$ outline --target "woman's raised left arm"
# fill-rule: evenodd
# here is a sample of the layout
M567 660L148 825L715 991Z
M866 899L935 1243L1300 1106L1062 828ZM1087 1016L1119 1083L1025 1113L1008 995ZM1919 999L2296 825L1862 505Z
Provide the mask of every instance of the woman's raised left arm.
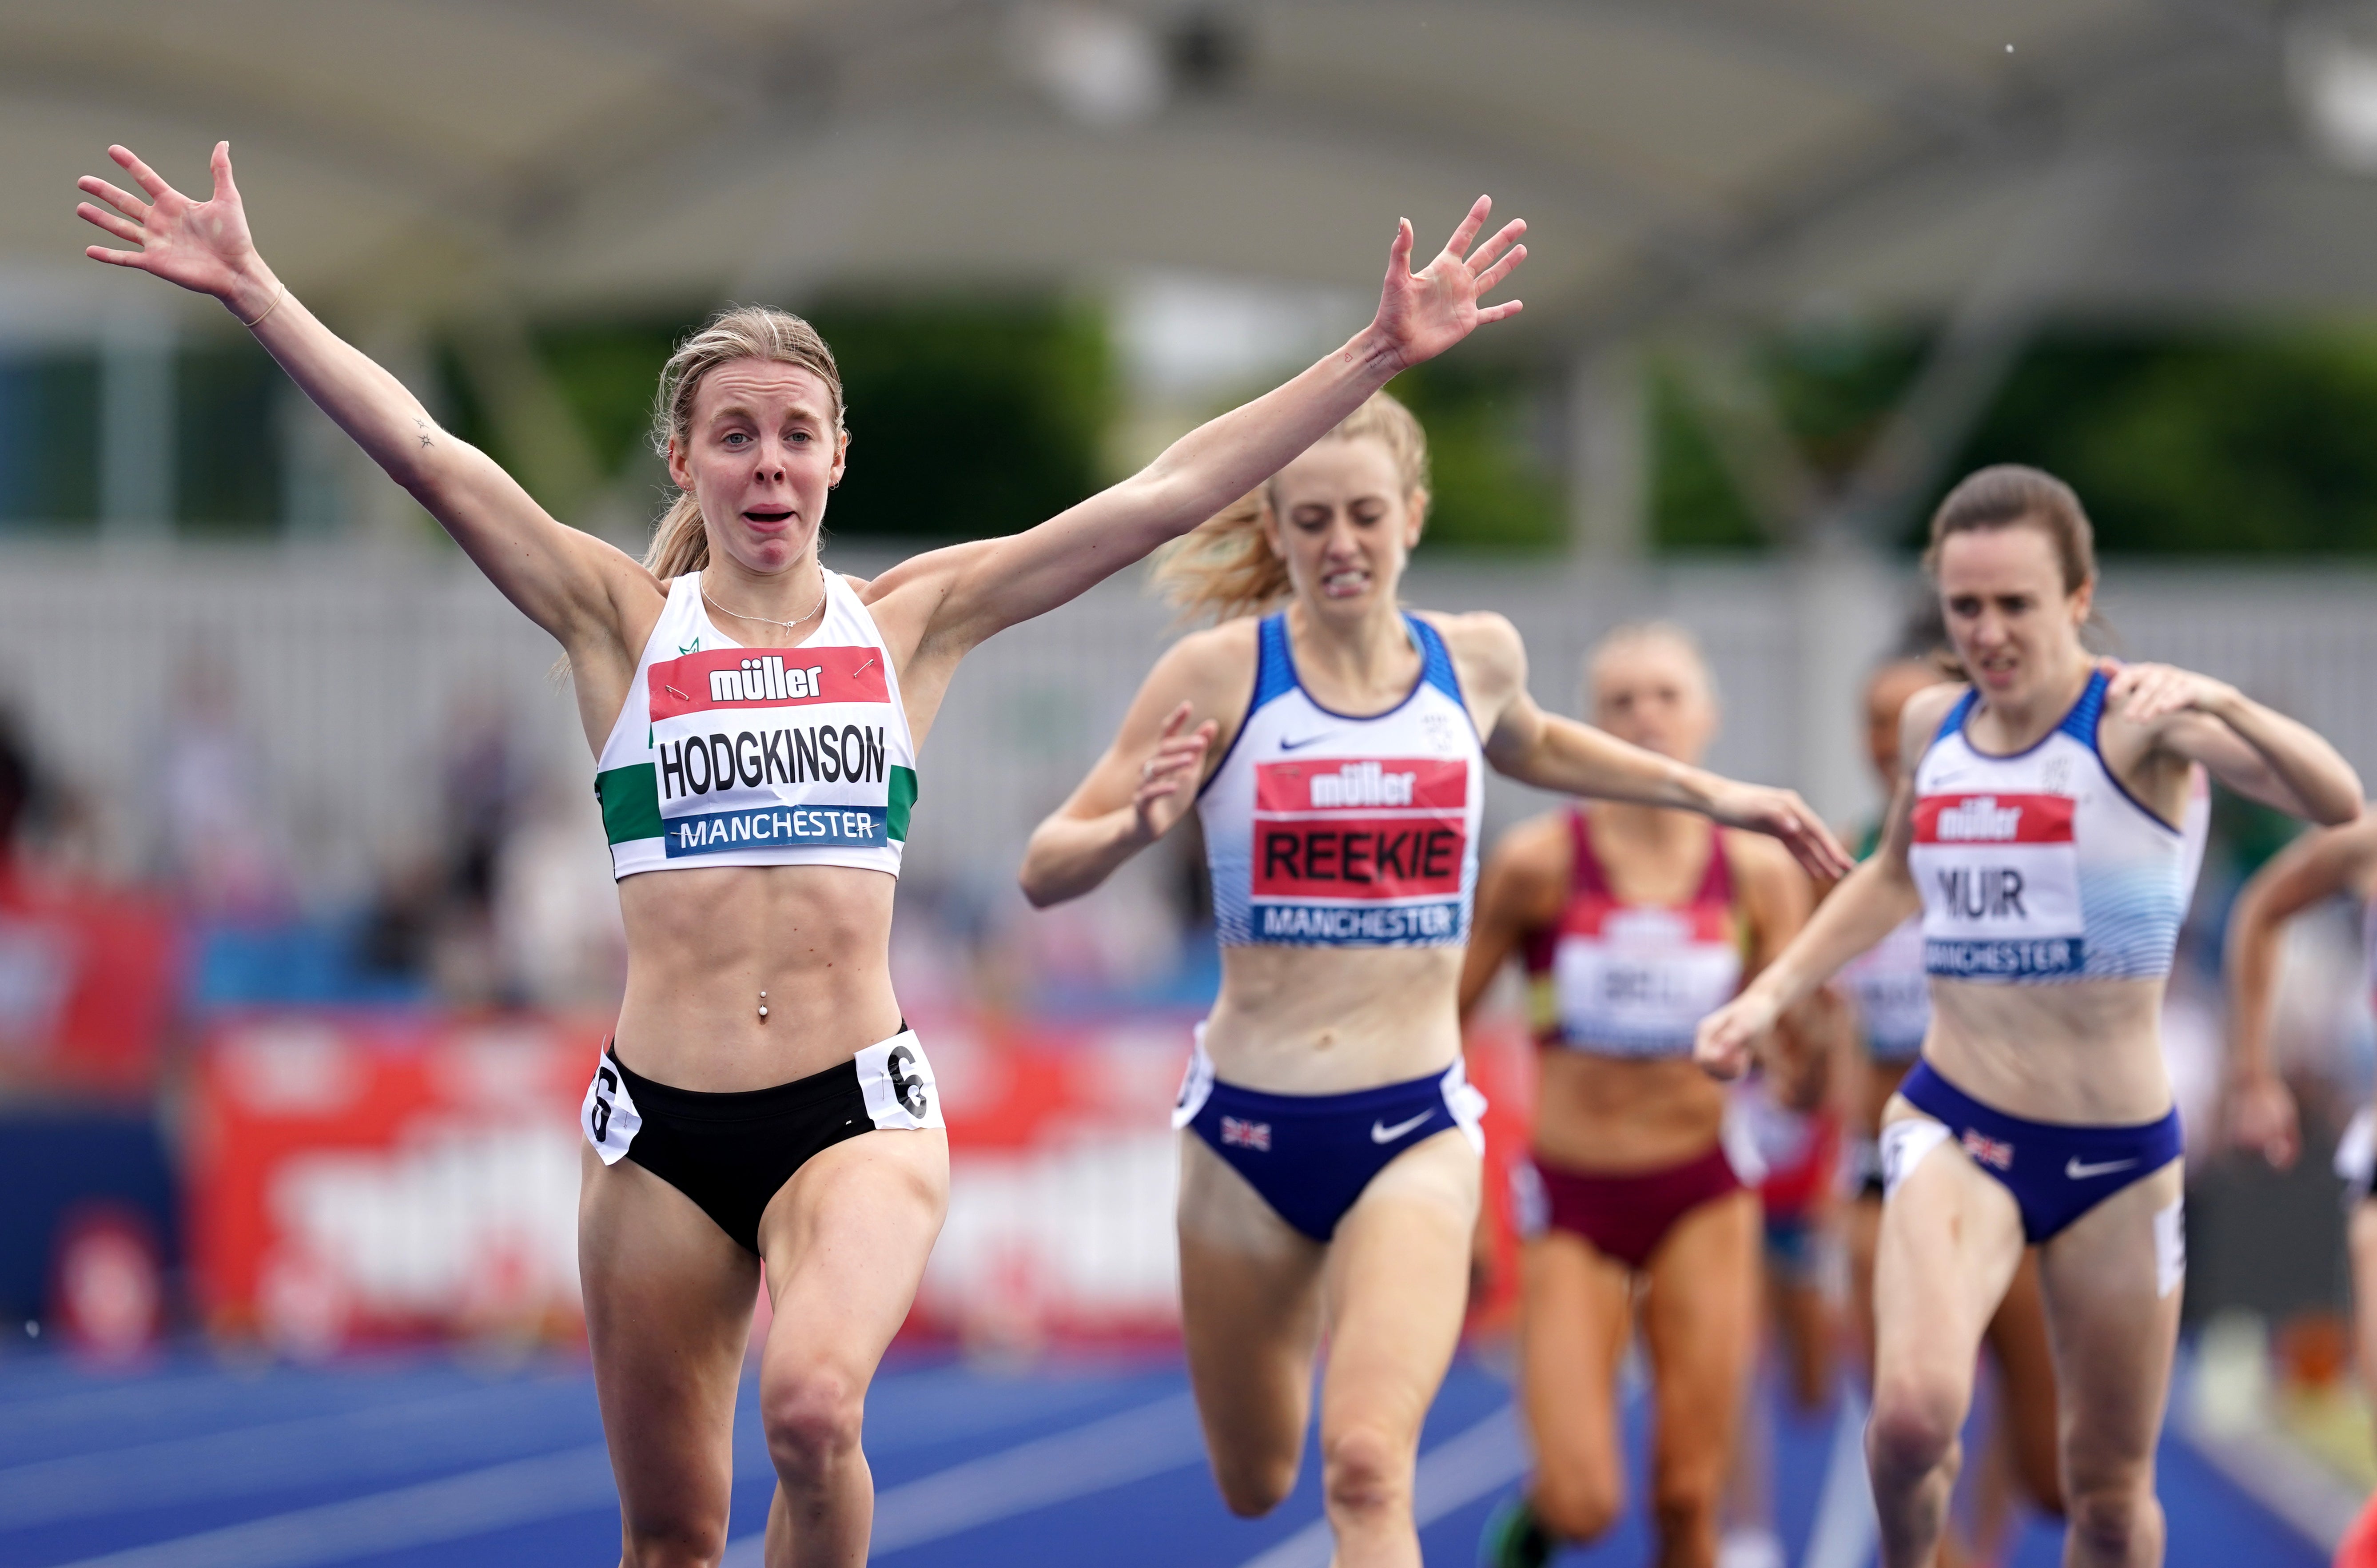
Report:
M2175 758L2204 764L2218 780L2242 794L2324 827L2351 822L2361 813L2362 786L2354 768L2331 744L2309 727L2244 696L2233 687L2211 677L2160 664L2123 664L2109 684L2107 707L2124 722L2147 729L2156 747Z
M1478 303L1524 259L1524 222L1514 221L1472 249L1490 213L1490 199L1481 197L1440 252L1417 273L1410 269L1413 237L1409 221L1400 220L1374 321L1339 350L1277 389L1184 435L1141 472L1022 533L950 547L913 557L874 581L870 601L927 596L919 643L961 654L1002 629L1052 610L1205 521L1257 486L1341 422L1402 370L1442 353L1478 327L1519 313L1521 302Z

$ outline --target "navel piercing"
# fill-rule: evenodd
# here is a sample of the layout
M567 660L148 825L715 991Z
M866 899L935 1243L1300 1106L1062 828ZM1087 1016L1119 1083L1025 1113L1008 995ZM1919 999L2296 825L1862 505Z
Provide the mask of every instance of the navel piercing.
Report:
M767 992L764 988L758 991L759 1001L758 1007L758 1017L763 1021L769 1016L769 1009L766 1003Z

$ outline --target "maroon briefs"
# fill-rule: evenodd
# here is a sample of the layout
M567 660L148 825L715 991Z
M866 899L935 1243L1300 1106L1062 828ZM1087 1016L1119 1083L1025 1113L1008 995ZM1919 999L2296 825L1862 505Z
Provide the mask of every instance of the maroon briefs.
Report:
M1535 1157L1513 1168L1522 1228L1531 1238L1548 1229L1566 1230L1633 1270L1641 1271L1678 1220L1697 1206L1744 1189L1720 1143L1687 1162L1666 1167L1632 1173L1584 1173L1548 1165Z

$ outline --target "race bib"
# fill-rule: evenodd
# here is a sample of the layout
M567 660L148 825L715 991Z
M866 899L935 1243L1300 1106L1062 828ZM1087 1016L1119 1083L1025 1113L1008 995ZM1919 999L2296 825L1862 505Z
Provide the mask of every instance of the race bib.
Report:
M2018 979L2080 973L2085 961L2073 797L2050 794L1935 794L1917 800L1907 862L1922 897L1926 970L1949 978Z
M625 1156L642 1121L615 1054L606 1045L581 1104L580 1130L606 1167Z
M914 1031L909 1030L858 1052L854 1058L860 1087L873 1125L879 1130L940 1129L946 1125L932 1069Z

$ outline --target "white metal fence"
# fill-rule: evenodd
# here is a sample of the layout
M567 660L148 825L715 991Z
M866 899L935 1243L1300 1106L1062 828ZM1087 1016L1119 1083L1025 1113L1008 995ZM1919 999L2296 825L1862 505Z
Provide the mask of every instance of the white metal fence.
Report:
M548 677L555 649L452 553L173 547L108 551L16 545L0 550L0 702L16 707L43 760L97 810L127 861L149 843L159 737L195 670L209 660L228 673L270 810L318 894L355 891L387 856L426 844L436 830L438 765L462 712L499 703L543 774L583 801L591 770L568 688ZM1791 562L1666 565L1609 574L1558 563L1415 567L1408 596L1432 608L1501 610L1525 633L1539 700L1573 712L1580 656L1594 639L1619 619L1668 616L1702 635L1726 698L1726 727L1711 761L1728 772L1798 784L1838 815L1867 804L1854 746L1854 672L1881 648L1916 590L1912 576L1843 573ZM1172 626L1134 571L1059 613L996 639L960 674L923 755L924 783L910 864L918 873L984 885L1007 881L1030 825L1062 797L1105 741ZM2123 654L2168 659L2234 680L2334 736L2367 776L2377 778L2377 578L2371 569L2144 568L2114 563L2102 602ZM1498 784L1488 811L1498 822L1528 808L1527 792ZM864 572L888 555L852 547L833 552L838 567Z

